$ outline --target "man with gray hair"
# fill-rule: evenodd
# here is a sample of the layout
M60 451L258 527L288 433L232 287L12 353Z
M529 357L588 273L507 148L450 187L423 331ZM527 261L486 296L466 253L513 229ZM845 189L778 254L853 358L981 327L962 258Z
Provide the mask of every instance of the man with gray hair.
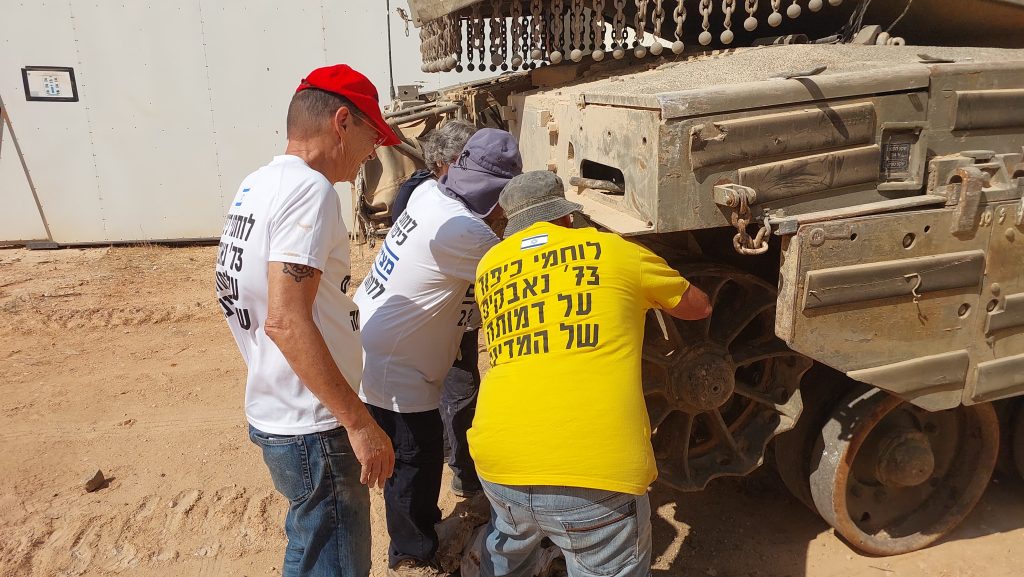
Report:
M646 247L591 228L572 228L572 213L582 207L565 199L562 180L553 173L536 170L511 179L499 196L508 219L505 239L485 255L478 266L476 288L492 365L482 384L477 412L468 440L492 512L481 560L480 577L530 577L545 537L564 551L569 577L648 577L652 543L648 487L657 474L641 380L641 356L646 312L653 307L683 320L701 319L711 314L707 296Z
M450 166L457 158L470 138L477 130L474 125L464 120L452 119L422 137L422 147L426 168L415 171L400 187L391 208L392 217L395 222L405 209L414 191L424 182L429 179L438 180L446 175Z

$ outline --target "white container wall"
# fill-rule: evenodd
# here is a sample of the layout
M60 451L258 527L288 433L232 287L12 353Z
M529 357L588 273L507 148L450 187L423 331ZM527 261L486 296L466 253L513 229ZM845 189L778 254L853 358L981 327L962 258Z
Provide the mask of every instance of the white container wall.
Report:
M0 17L0 103L5 117L0 135L0 242L46 240L62 244L217 238L230 200L242 178L285 148L284 123L288 100L303 75L317 66L344 62L365 73L377 87L383 105L389 101L387 1L320 0L204 0L188 3L147 1L69 0L4 3ZM391 0L391 29L395 85L421 84L426 91L469 79L466 75L420 73L417 29L405 37L405 25L394 10L407 7L403 0ZM72 67L78 101L27 100L22 71L23 67ZM347 187L338 186L343 200L349 202ZM33 79L33 91L43 85Z

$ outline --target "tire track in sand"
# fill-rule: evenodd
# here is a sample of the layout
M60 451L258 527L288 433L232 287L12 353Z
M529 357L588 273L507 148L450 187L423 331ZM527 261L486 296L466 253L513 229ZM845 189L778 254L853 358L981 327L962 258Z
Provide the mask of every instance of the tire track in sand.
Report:
M4 538L0 553L0 566L20 577L76 576L99 571L114 574L144 572L145 568L166 565L185 559L194 559L201 564L200 575L217 576L223 556L235 557L260 553L272 548L280 548L283 537L279 524L287 504L271 491L234 486L226 486L211 492L196 488L185 489L171 496L147 495L129 506L115 507L102 514L77 514L71 500L53 504L53 510L64 514L55 519L52 515L33 515Z

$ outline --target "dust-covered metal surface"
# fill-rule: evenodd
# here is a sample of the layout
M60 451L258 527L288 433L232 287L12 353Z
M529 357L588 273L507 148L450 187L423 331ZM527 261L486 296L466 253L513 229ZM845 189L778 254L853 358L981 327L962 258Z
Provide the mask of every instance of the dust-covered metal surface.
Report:
M553 88L570 99L579 94L588 104L618 104L661 111L668 118L711 113L735 108L749 109L784 102L818 100L829 96L828 90L841 90L841 84L859 80L860 84L848 87L849 93L861 92L869 83L873 93L927 87L931 65L922 61L922 54L937 55L954 63L992 63L1024 61L1024 50L966 47L952 47L829 45L790 45L742 48L719 54L703 55L672 62L629 70L592 68L585 71L584 77ZM778 75L824 66L825 70L813 76L784 79ZM689 109L682 104L688 101L698 102L704 100L702 107ZM766 93L762 97L748 103L743 100L756 93ZM741 87L748 88L737 95L729 95Z
M558 67L533 72L536 90L511 97L511 128L521 141L527 167L556 170L561 176L621 180L625 193L617 195L577 188L582 204L612 208L650 226L648 232L667 232L729 226L730 214L714 202L714 186L734 182L758 191L753 216L789 216L901 198L924 192L926 157L974 148L1007 150L1024 145L1024 130L1008 130L1021 121L1012 111L1016 92L1024 86L1024 50L969 48L928 49L954 61L940 64L921 62L922 48L832 45L753 48L640 70L609 66L576 67L573 74L556 74ZM826 68L811 78L778 79L779 74L811 64ZM1000 105L981 115L973 102L980 98ZM963 117L985 123L982 129L965 127ZM971 104L960 105L961 92L966 93ZM994 132L1000 118L1005 126Z
M1024 290L1022 230L1014 218L1021 201L1022 182L1010 172L1020 161L1021 153L996 154L990 151L967 151L966 155L939 157L930 162L929 190L947 198L947 206L929 210L836 219L801 225L795 235L783 241L780 304L775 331L795 349L849 374L853 378L886 389L923 408L938 410L1013 396L1024 392L1024 314L1020 311Z

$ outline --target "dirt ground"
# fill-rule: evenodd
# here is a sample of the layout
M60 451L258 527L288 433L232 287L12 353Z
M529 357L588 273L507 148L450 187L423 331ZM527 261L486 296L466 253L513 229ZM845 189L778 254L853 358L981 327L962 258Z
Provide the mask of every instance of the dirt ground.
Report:
M273 489L257 449L248 442L242 406L244 367L213 297L214 247L136 247L52 251L0 250L0 575L24 577L137 575L152 576L263 576L280 574L285 502ZM716 481L703 493L679 494L659 488L653 491L655 574L724 577L994 577L1020 575L1024 551L1024 483L1009 478L995 479L979 507L954 533L930 549L890 559L861 556L836 537L823 522L790 496L767 466L749 477ZM374 492L374 577L384 575L386 542L381 494ZM83 476L99 467L111 481L95 493L83 492ZM355 247L356 277L366 270L371 251ZM442 496L443 511L450 512L457 500L447 493Z

